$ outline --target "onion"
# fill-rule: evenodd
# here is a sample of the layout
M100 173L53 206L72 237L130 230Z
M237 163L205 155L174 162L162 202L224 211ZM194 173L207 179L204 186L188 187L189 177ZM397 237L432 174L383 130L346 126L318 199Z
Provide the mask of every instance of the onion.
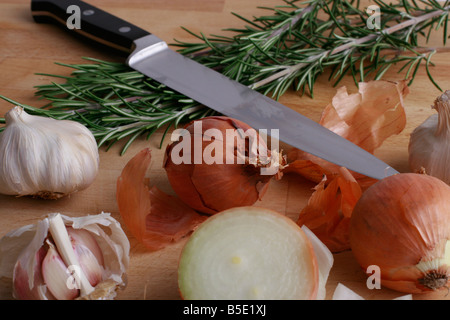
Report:
M203 213L212 214L234 207L252 205L264 195L271 179L281 177L278 167L280 159L278 153L267 151L267 145L256 130L241 121L226 117L214 116L191 122L183 129L179 140L169 145L166 150L164 165L171 186L180 199L194 209ZM269 174L265 173L260 169L269 167L276 168ZM250 138L244 134L255 133ZM271 167L274 159L275 159L275 166ZM230 134L235 135L230 140Z
M448 284L450 260L450 187L439 179L422 174L412 173L401 173L381 180L366 190L356 205L352 214L350 224L350 245L354 255L361 267L365 270L372 265L379 266L381 285L404 293L422 293L445 288Z
M179 287L182 298L186 300L196 299L200 300L229 299L235 300L266 299L316 299L319 293L320 298L324 298L325 283L333 261L330 253L324 245L317 244L317 237L309 238L307 234L311 235L308 230L302 229L286 216L268 209L251 206L229 209L212 216L195 230L184 247L180 258L178 271ZM318 265L319 261L323 261L322 269Z

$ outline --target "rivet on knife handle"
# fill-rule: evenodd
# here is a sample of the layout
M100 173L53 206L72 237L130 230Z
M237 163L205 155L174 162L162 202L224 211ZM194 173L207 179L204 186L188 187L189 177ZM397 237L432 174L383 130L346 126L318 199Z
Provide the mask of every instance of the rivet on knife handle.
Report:
M86 38L121 51L131 52L134 46L133 41L137 39L150 34L149 32L142 29L98 8L79 0L32 0L31 5L31 9L33 17L36 22L56 22L68 30ZM78 17L70 17L74 14L79 13L79 28L68 29L67 25L68 19L73 18L78 19ZM77 9L73 14L69 7L74 8L70 6L76 6Z

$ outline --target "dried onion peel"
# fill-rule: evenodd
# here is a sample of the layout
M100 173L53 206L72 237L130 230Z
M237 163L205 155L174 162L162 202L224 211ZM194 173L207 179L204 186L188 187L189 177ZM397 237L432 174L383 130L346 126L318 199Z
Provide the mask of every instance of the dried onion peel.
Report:
M325 107L319 123L328 129L352 142L372 154L388 138L393 135L398 134L406 127L406 116L403 99L410 93L406 81L393 81L377 80L359 83L359 89L358 93L348 94L346 86L340 87L330 103ZM283 171L284 173L293 172L298 173L315 182L320 182L324 175L332 175L339 172L340 167L334 164L304 152L298 149L294 148L287 153L288 165ZM362 187L369 186L377 181L351 171Z
M439 179L422 174L410 173L401 173L381 180L365 191L355 207L351 217L350 226L350 242L352 251L356 259L365 271L371 265L379 266L381 275L381 284L395 290L408 293L421 293L444 288L446 294L450 271L450 187Z
M307 204L300 213L297 223L300 226L306 226L313 231L320 240L334 253L350 249L349 238L349 229L350 219L354 207L362 193L361 187L349 171L345 168L341 168L339 173L331 178L325 177L315 188Z
M192 232L206 217L202 216L175 197L166 194L154 186L152 187L145 182L145 177L151 162L151 150L147 148L142 150L131 159L125 166L117 181L117 186L116 197L119 210L125 224L138 241L142 243L149 249L153 251L161 249L179 240Z

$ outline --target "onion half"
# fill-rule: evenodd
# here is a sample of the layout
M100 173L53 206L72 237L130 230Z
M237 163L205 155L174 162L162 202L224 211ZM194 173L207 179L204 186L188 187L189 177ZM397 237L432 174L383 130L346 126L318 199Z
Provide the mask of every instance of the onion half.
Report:
M283 215L267 209L255 207L240 207L224 211L212 216L201 225L191 236L183 249L179 264L178 278L181 296L186 300L197 299L201 300L212 299L237 299L241 300L254 299L316 299L319 288L319 271L318 262L312 243L304 231L290 219ZM331 265L324 264L324 278L323 287ZM328 256L324 250L322 256Z

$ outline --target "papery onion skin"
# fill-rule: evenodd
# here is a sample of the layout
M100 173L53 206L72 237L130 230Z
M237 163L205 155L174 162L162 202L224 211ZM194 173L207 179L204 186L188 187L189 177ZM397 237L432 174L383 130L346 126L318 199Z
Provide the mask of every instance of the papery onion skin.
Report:
M164 193L155 186L151 186L145 177L151 162L151 149L145 148L128 161L117 181L116 198L119 210L124 222L137 240L145 245L149 250L154 251L162 249L167 246L180 240L191 233L194 229L204 221L207 217L198 213L179 199L171 195Z
M401 173L381 180L368 189L362 196L356 205L352 214L350 224L350 243L353 254L364 271L371 265L378 266L381 274L381 284L391 289L407 293L423 293L435 290L442 289L447 293L448 278L450 274L449 258L450 220L450 187L440 180L436 178L422 174L412 173Z
M261 175L261 165L245 164L238 163L235 156L233 165L226 163L225 156L222 164L215 163L209 164L203 163L195 164L193 159L195 150L191 149L191 163L174 164L172 157L172 150L180 141L167 145L164 166L171 186L180 199L195 210L208 214L213 214L233 207L253 205L256 201L261 199L267 190L270 181L273 177L280 178L278 169L274 175ZM191 135L191 141L195 140L194 122L202 121L202 148L204 149L213 142L205 140L205 131L209 129L217 129L225 135L225 131L241 129L245 132L252 128L244 122L224 116L211 116L187 124L185 128ZM228 139L223 145L223 155L227 152ZM265 142L258 137L265 148L267 148ZM270 150L267 155L270 156Z

